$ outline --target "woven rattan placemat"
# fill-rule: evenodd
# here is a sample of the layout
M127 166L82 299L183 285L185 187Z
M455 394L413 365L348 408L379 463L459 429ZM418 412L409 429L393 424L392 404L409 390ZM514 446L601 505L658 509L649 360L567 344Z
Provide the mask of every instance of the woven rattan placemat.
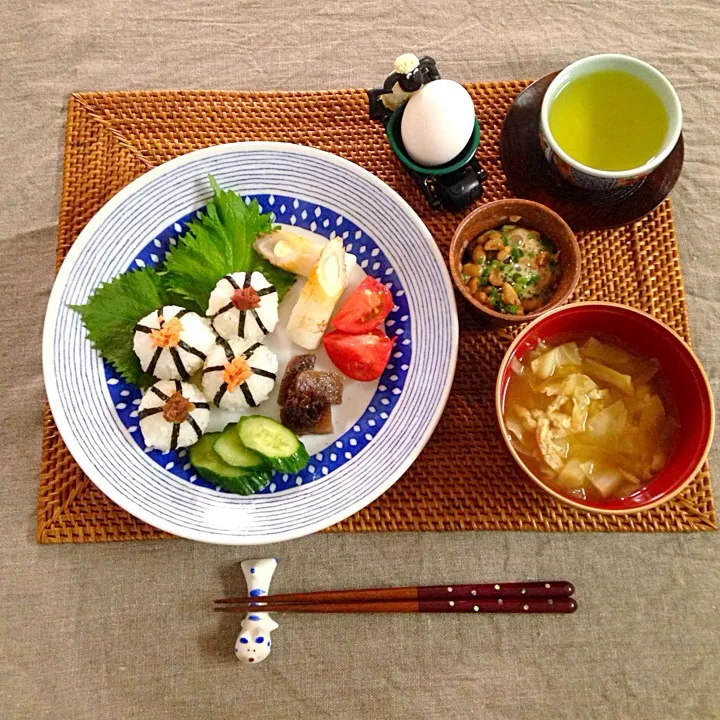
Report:
M381 125L368 119L366 91L361 90L290 93L172 91L75 94L69 102L57 254L58 267L82 228L108 199L144 171L178 155L213 144L245 140L277 140L309 145L341 155L374 173L404 196L426 223L444 255L461 216L431 210L388 146ZM716 519L707 464L685 492L668 504L642 514L613 518L583 513L559 503L530 484L516 468L496 428L493 393L496 371L515 331L482 329L464 302L459 302L460 342L456 377L447 406L435 433L418 460L394 486L374 503L330 530L352 532L360 531L510 529L557 531L686 531L715 529ZM581 233L583 272L574 300L597 299L624 303L648 311L688 340L687 310L670 201L639 222L611 231ZM143 539L170 537L130 516L104 496L79 469L61 439L49 411L45 412L38 512L38 541L42 543ZM483 131L479 158L488 173L484 202L508 196L497 150L501 123L514 97L527 85L524 81L470 84ZM653 282L661 274L664 282Z

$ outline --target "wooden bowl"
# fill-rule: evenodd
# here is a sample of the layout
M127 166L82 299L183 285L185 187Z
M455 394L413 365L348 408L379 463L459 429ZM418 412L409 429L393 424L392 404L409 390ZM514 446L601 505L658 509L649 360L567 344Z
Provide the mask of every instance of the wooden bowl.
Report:
M581 261L578 243L571 229L559 215L545 206L533 201L517 199L508 199L492 202L481 206L469 214L456 229L450 246L449 257L452 278L458 290L477 312L483 315L494 325L516 325L534 320L545 312L566 302L574 290L579 279ZM560 253L560 278L553 294L547 303L536 310L521 316L501 313L481 303L470 295L462 281L461 274L462 259L469 243L486 231L510 222L513 217L513 223L539 232L553 242Z

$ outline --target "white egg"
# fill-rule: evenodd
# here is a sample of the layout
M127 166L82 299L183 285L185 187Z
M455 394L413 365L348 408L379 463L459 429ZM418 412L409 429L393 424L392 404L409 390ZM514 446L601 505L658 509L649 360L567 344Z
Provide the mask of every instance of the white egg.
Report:
M410 98L405 107L401 123L401 137L406 150L411 159L422 166L438 166L453 160L463 149L469 141L474 129L475 115L472 99L467 90L455 81L444 79L439 79L426 84Z

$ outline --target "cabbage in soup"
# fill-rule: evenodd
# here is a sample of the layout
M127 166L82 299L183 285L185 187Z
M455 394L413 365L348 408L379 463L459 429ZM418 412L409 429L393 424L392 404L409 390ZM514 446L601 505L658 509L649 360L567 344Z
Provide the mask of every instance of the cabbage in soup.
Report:
M522 361L514 360L504 402L504 419L512 444L531 470L562 494L580 499L595 500L624 497L637 491L664 467L673 449L678 427L674 405L663 388L657 361L633 355L614 344L590 336L587 340L541 345L525 355Z

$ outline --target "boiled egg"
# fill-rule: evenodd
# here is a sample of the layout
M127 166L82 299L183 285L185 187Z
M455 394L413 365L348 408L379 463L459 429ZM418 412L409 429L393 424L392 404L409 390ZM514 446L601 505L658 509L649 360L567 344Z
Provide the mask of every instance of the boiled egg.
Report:
M438 166L449 162L459 155L470 139L474 129L475 115L472 98L465 88L455 81L444 79L438 79L422 86L406 103L401 122L401 137L407 153L413 161L424 166Z

